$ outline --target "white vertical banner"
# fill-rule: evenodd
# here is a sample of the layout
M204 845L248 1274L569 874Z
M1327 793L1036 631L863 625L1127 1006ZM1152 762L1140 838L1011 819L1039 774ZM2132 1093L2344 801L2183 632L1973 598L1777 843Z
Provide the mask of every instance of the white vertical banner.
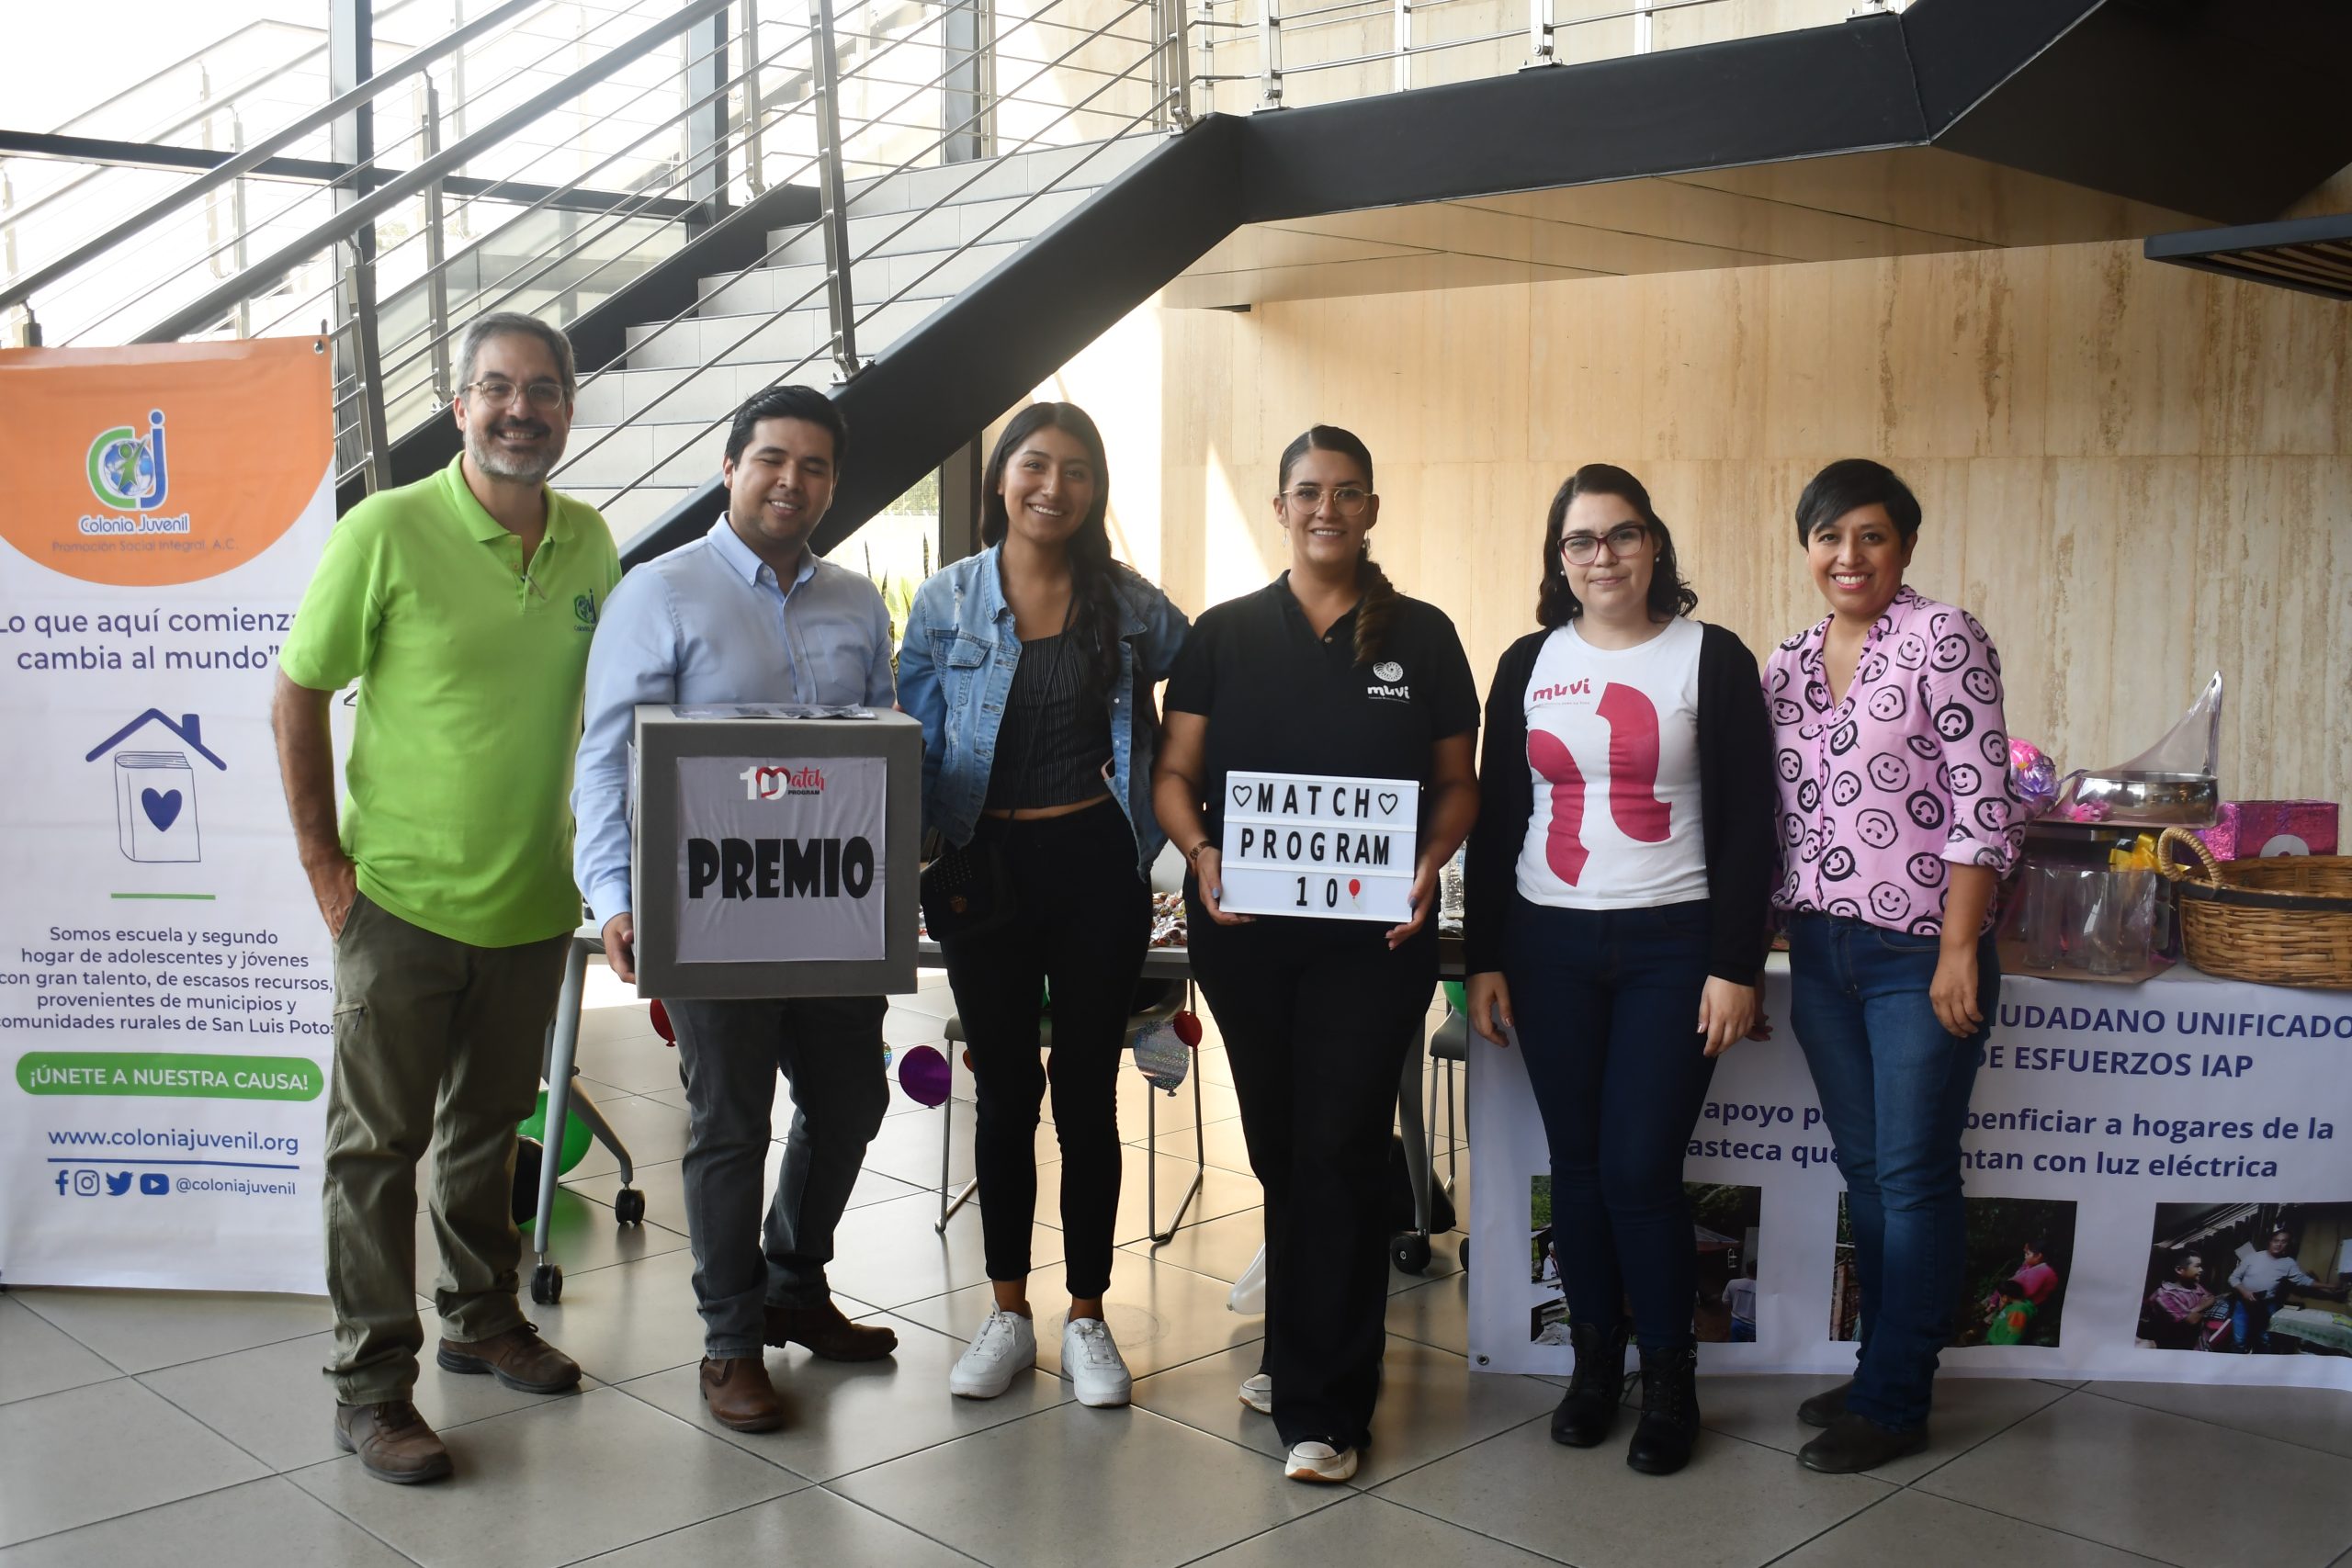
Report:
M2134 987L2008 976L1977 1077L1962 1152L1969 1227L1947 1374L2352 1386L2352 1103L2342 1085L2352 1038L2352 995L2221 982L2181 969ZM1785 961L1774 958L1763 994L1772 1038L1738 1043L1721 1059L1684 1161L1699 1277L1692 1310L1703 1372L1851 1372L1860 1308L1844 1186L1804 1058L1790 1026ZM1470 1344L1474 1367L1561 1375L1572 1366L1555 1250L1549 1154L1520 1054L1472 1039L1469 1096L1477 1133L1478 1180L1474 1188Z
M326 1080L332 1059L333 949L295 855L267 718L278 651L334 516L330 378L324 344L307 339L119 349L0 351L0 721L10 739L0 769L9 804L0 840L0 1282L317 1292L324 1287L320 1198Z

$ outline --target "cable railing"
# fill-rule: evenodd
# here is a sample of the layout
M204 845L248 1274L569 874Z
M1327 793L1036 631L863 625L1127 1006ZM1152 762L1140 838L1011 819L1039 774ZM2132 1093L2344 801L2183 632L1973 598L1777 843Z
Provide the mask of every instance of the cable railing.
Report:
M1781 0L1761 27L1743 0L1338 0L1290 9L1280 0L1196 0L1190 24L1197 41L1193 79L1202 109L1275 110L1302 102L1293 79L1326 74L1311 99L1325 103L1470 78L1682 47L1754 33L1830 24L1865 15L1902 11L1910 0ZM1246 98L1218 95L1226 83L1256 89ZM1318 32L1328 37L1303 48L1291 41Z
M428 70L413 79L419 96L416 129L379 137L382 151L342 172L333 187L298 190L284 203L197 256L199 263L215 263L232 248L241 254L235 276L245 274L252 265L245 255L255 234L298 220L303 208L330 212L336 191L362 191L397 177L401 161L427 159L440 152L438 96ZM314 288L309 295L279 301L286 306L275 319L257 327L240 327L238 336L312 332L316 310L328 304L332 282ZM103 331L107 323L137 310L186 281L186 272L166 275L111 304L105 316L81 328L69 343ZM557 40L503 78L502 87L543 73L549 61L578 47L576 40ZM472 212L510 179L487 181L479 192L462 199L444 217L464 233ZM378 253L379 260L426 237L416 231ZM165 336L183 336L190 326L175 315ZM515 152L514 139L508 139L501 152ZM606 12L606 21L626 17L624 12ZM141 340L157 342L157 332L150 330ZM119 260L124 253L117 252L108 260Z
M668 395L791 318L789 352L761 348L790 375L828 364L838 378L862 367L858 331L876 332L972 244L1001 244L1010 224L1087 178L1091 152L989 213L946 254L891 267L861 308L853 269L891 250L912 225L967 196L994 156L1185 125L1188 85L1177 0L1034 0L1023 12L989 0L854 0L837 21L826 1L727 0L584 6L574 0L505 0L350 91L296 113L257 139L233 121L227 155L201 173L153 173L164 195L0 285L0 310L16 310L20 338L73 344L324 333L334 345L338 474L385 483L393 435L428 419L453 396L455 341L480 313L520 308L562 325L677 254L691 238L781 186L813 193L815 214L774 223L748 265L715 268L703 291L722 291L765 267L803 265L821 241L824 265L783 277L751 317L714 330L695 304L630 331L628 349L582 367L584 385L651 358L688 361L671 389L578 445L574 464L638 426L654 471L686 450L655 452L689 427ZM972 165L915 210L849 227L854 199L911 170L952 162ZM313 157L362 110L373 117L372 155L339 163ZM668 342L691 330L696 340L683 355ZM480 89L457 90L469 65Z
M1091 149L1041 186L1011 203L977 233L967 237L879 302L859 306L848 286L848 268L831 265L784 304L749 317L750 323L634 412L632 418L601 432L566 456L564 468L574 468L634 426L661 426L646 417L667 403L696 377L725 363L779 322L826 297L829 329L816 348L779 363L773 379L780 380L830 365L837 379L853 375L863 366L855 335L931 277L1044 199L1062 189L1113 141L1132 131L1179 125L1182 105L1156 87L1147 107L1119 121L1112 137L1097 140ZM731 416L669 423L686 428L630 478L616 484L575 489L601 508L659 479L671 465L705 446ZM1136 60L1015 144L995 149L1001 157L1055 144L1043 140L1046 132L1084 111L1120 83L1143 81L1170 69L1160 55L1170 43L1154 39ZM1019 91L1065 64L1069 54L1106 35L1119 23L1158 6L1163 16L1173 10L1156 0L1131 0L1110 23L1090 31L1057 59L1046 62L995 103L1020 102ZM983 164L953 187L915 209L866 249L877 255L929 216L949 206L989 172ZM830 251L846 253L846 242L831 235L842 215L837 209L786 233L754 262L732 274L729 283L751 275L812 231L827 232ZM673 317L630 344L633 354L695 317L690 310ZM969 127L984 109L943 130L927 153Z

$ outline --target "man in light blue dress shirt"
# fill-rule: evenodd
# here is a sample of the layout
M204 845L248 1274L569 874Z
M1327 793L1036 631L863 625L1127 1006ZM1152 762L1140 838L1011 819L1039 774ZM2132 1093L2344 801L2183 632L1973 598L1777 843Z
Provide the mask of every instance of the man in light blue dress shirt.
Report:
M829 398L806 387L775 387L755 396L735 416L723 465L729 507L705 536L629 571L606 602L588 660L583 734L575 769L576 877L603 931L606 956L621 979L634 979L627 760L637 704L799 703L888 708L894 702L889 618L877 590L864 576L816 558L807 543L830 504L847 442L843 423ZM715 1420L739 1431L775 1430L785 1415L763 1363L764 1347L797 1342L828 1359L864 1360L888 1355L897 1344L891 1330L851 1324L832 1303L825 1276L837 1226L866 1147L888 1107L882 1038L885 998L813 998L667 1002L686 1083L690 1124L682 1173L695 1268L693 1282L707 1335L701 1393ZM796 1108L773 1201L762 1227L760 1201L777 1072L789 1079Z

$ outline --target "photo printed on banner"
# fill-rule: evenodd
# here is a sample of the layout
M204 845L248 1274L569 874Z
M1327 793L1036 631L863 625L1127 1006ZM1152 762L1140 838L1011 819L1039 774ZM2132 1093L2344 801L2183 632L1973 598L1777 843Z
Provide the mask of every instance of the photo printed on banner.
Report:
M2290 1203L2163 1203L2155 1206L2144 1292L2139 1305L2135 1343L2143 1348L2247 1355L2352 1355L2352 1311L2347 1311L2347 1279L2352 1279L2352 1202Z
M2021 1198L1973 1197L1966 1199L1966 1259L1952 1312L1952 1349L1981 1346L2059 1346L2067 1289L2074 1261L2076 1205L2074 1201ZM1842 1342L1859 1338L1861 1302L1853 1248L1849 1195L1839 1193L1837 1216L1838 1235L1831 1294L1830 1336Z
M1697 1285L1692 1304L1693 1337L1702 1343L1752 1343L1756 1340L1762 1190L1753 1186L1685 1182L1685 1192L1691 1205ZM1528 1279L1539 1292L1529 1312L1529 1337L1532 1343L1552 1346L1567 1345L1569 1314L1562 1285L1551 1176L1539 1175L1530 1178Z

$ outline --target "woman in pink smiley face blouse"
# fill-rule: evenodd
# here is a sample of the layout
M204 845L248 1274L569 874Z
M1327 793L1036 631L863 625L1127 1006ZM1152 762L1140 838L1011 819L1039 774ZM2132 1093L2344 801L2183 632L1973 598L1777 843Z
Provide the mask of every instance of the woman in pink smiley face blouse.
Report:
M1833 1472L1865 1471L1924 1446L1938 1352L1949 1340L1964 1258L1960 1143L1977 1064L1996 1010L2000 980L1989 915L1997 881L2014 866L2023 830L2009 774L1999 659L1984 628L1963 610L1926 598L1903 582L1922 520L1917 498L1890 469L1864 458L1832 463L1809 484L1796 508L1798 536L1830 615L1779 646L1763 675L1774 733L1782 869L1774 900L1790 933L1792 1015L1846 1179L1867 1335L1852 1382L1805 1402L1802 1417L1827 1429L1799 1455L1807 1467Z

